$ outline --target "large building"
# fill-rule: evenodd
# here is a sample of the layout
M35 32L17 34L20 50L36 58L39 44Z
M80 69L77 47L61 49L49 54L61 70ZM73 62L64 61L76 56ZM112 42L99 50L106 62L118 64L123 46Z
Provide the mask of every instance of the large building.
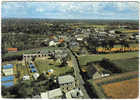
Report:
M58 82L62 91L66 93L67 92L75 88L75 80L73 76L71 75L65 75L63 76L59 76L58 78Z

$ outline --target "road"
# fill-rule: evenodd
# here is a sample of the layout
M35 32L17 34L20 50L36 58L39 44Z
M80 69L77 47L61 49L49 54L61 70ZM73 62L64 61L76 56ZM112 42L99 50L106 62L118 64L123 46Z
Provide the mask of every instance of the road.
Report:
M70 55L71 53L72 62L74 70L75 77L77 81L77 83L79 87L82 91L84 95L84 99L89 99L90 98L84 86L85 83L80 73L80 71L77 60L76 59L71 50L69 48Z

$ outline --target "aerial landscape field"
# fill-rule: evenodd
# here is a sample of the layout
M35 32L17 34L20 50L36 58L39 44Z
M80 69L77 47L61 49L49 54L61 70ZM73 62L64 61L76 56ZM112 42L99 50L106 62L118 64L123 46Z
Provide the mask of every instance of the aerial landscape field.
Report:
M1 48L2 52L1 53L1 94L3 98L36 98L59 99L92 99L96 98L105 99L128 99L137 98L139 93L139 23L137 2L66 2L6 2L2 2L2 21L1 25L2 29L1 38L2 36ZM123 7L119 5L125 5Z

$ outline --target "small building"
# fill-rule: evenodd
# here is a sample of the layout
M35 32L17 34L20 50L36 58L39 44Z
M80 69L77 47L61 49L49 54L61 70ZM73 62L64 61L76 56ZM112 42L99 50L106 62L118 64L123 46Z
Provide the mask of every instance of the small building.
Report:
M66 93L66 99L71 99L76 98L74 99L78 98L76 99L82 99L82 98L84 95L82 91L78 88L74 89Z
M60 88L56 88L58 89L55 89L41 93L41 98L52 99L61 99L63 96L63 94Z
M36 81L39 76L40 76L39 73L35 73L34 72L33 77Z
M29 75L25 75L24 77L23 75L23 80L30 80L30 76Z
M7 48L8 52L17 52L17 48Z
M59 76L58 78L58 82L62 91L66 93L68 91L73 90L71 89L75 88L75 80L73 76L71 75L65 75L63 76Z

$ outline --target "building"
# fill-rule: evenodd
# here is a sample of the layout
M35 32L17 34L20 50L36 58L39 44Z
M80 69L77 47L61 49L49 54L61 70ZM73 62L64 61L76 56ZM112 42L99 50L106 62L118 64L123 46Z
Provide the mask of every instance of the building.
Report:
M108 76L110 76L110 73L99 66L98 66L93 63L88 63L87 67L86 65L87 71L87 73L86 73L89 79L92 78L92 79L96 79Z
M23 80L30 80L30 76L29 75L25 75L24 77L23 75Z
M82 99L83 95L84 96L82 91L78 88L77 88L75 89L74 89L66 93L66 99L74 99L72 98Z
M65 75L63 76L59 76L58 78L58 82L62 91L65 92L67 92L73 89L74 87L75 89L75 80L73 76L71 75Z
M110 30L109 33L114 34L115 34L115 30Z
M57 43L53 41L50 41L49 44L49 46L55 46Z
M59 99L63 98L63 94L60 88L58 88L53 90L52 90L41 93L41 98L52 99Z
M77 40L78 41L83 41L83 38L82 37L78 37Z
M8 52L17 52L17 48L7 48Z

